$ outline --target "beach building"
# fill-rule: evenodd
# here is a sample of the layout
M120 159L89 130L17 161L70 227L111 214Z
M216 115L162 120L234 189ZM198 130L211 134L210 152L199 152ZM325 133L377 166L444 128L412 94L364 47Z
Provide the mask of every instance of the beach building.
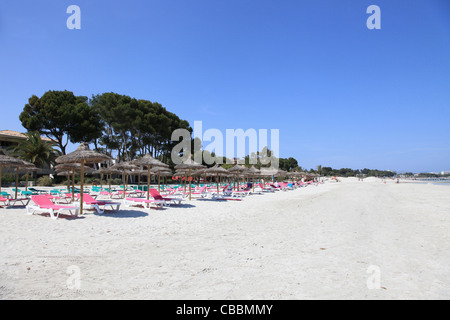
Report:
M15 145L18 145L20 141L26 140L26 135L23 133L15 131L9 130L0 130L0 150L2 150L6 153L7 153L7 149ZM36 173L39 175L43 175L52 174L53 172L52 168L46 167L42 167L44 168L39 168L39 169ZM52 140L46 137L41 137L42 140L47 141L52 141ZM4 168L5 172L9 172L7 168Z
M16 131L8 130L0 130L0 149L5 150L10 147L16 145L21 141L26 139L26 135L22 133ZM46 137L41 137L42 140L47 141L52 141L52 140Z

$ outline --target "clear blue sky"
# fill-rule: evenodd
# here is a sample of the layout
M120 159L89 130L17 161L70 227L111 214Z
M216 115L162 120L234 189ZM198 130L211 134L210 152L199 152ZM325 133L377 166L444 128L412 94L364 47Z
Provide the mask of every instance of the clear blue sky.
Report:
M40 95L49 90L68 90L83 96L106 92L115 92L158 102L192 124L196 120L203 120L203 128L234 129L280 129L280 157L295 157L303 167L309 169L318 166L385 169L416 172L450 170L450 1L446 0L307 0L278 1L254 0L127 0L52 0L32 1L2 0L0 8L0 129L25 131L17 117L32 94ZM66 8L73 3L81 8L81 30L68 30ZM381 8L381 30L368 30L366 8L373 3Z

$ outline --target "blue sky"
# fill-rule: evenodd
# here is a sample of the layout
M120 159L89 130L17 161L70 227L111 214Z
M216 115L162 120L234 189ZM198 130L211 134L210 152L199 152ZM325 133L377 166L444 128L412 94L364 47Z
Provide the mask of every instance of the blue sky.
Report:
M0 9L0 106L1 110L0 129L24 131L18 117L31 94L41 95L48 90L68 90L83 96L106 92L115 92L158 102L192 124L196 120L203 120L203 128L234 129L280 129L280 157L295 157L305 169L318 166L388 169L402 171L433 171L450 170L450 1L444 0L339 0L278 1L254 0L156 0L149 1L85 0L21 1L3 0ZM68 30L66 8L73 3L81 8L81 30ZM368 30L366 8L373 3L381 8L381 30Z

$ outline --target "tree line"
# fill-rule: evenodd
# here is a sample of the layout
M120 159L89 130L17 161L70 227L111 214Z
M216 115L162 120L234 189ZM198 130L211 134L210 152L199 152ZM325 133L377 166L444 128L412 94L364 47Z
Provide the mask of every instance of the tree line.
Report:
M180 118L157 102L142 99L138 99L125 95L111 92L94 95L90 98L83 96L77 96L71 91L55 91L51 90L46 92L40 97L34 95L30 97L19 117L23 127L28 130L28 144L22 144L13 152L36 163L43 160L33 161L33 155L39 154L39 159L45 159L45 162L50 162L59 154L66 154L67 142L76 143L86 142L94 145L95 150L109 155L121 161L129 161L147 153L171 165L170 153L175 143L171 139L172 132L176 129L186 129L192 132L189 122ZM347 168L335 169L328 167L318 166L316 170L310 168L309 172L317 173L323 176L342 176L346 177L361 176L389 177L394 176L395 172L370 169L355 170ZM301 168L295 158L278 158L279 168L285 171L308 171ZM272 152L266 148L260 153L249 155L244 158L245 165L250 166L250 158L257 158L257 169L267 166L261 163L259 158L262 153L269 157L273 157ZM201 147L197 150L199 144L195 144L192 138L192 153L201 152L205 155L215 157L214 153L210 154ZM55 144L50 144L40 141L39 133L53 140ZM59 148L58 153L52 153L49 149L53 145ZM231 167L223 156L222 162L225 168Z
M110 155L115 154L119 160L124 161L133 159L140 155L148 153L165 160L170 157L170 151L173 145L171 138L172 131L178 128L183 128L193 132L188 121L181 119L175 114L169 111L159 103L111 92L94 95L90 98L83 96L75 96L72 91L48 91L41 97L33 95L23 109L19 117L23 127L29 131L36 131L55 141L62 154L66 154L66 149L68 142L75 143L87 142L94 145L96 150Z
M318 166L316 170L311 169L311 172L317 173L323 176L329 176L352 177L362 177L366 176L381 177L392 177L396 175L396 173L388 170L368 169L367 168L361 169L352 169L348 168L334 169L330 167L326 167Z

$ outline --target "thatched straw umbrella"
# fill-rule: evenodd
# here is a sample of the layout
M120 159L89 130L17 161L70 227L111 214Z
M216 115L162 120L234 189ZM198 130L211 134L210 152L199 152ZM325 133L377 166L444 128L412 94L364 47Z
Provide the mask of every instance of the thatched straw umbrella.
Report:
M16 169L15 189L15 199L17 199L18 194L19 176L19 172L21 168L35 169L37 170L37 169L34 164L31 163L23 160L19 159L19 162L15 165ZM28 175L28 172L27 173Z
M70 193L71 193L72 197L72 201L74 200L75 196L75 175L76 173L81 171L81 164L77 163L67 163L65 164L60 164L55 166L54 168L57 173L58 176L67 176L68 179L67 184L67 188ZM91 168L86 168L85 167L84 172L85 175L89 174L93 174L94 170ZM72 176L72 181L70 181L70 176Z
M180 183L183 187L184 184L184 192L186 192L187 175L189 171L189 169L177 169L176 171L175 169L174 175L178 177L184 177L184 179L181 179Z
M110 169L122 170L123 182L123 198L125 198L126 184L126 175L127 177L126 171L129 170L138 169L138 166L133 164L130 162L119 162L110 167L112 168Z
M19 167L24 164L23 163L22 160L21 160L17 158L8 156L4 154L3 150L0 150L0 193L1 191L1 179L2 167L7 167L5 166L12 167ZM16 198L17 200L17 196L16 194ZM16 188L17 190L17 185Z
M270 177L273 183L273 178L277 173L278 171L279 170L273 167L263 167L261 168L260 169L260 177Z
M95 175L99 175L100 177L100 186L102 189L103 185L103 177L106 173L107 176L106 170L105 172L104 168L100 167L99 169L95 170L92 171L92 174Z
M80 193L80 214L83 214L83 204L84 172L84 168L86 164L91 163L96 163L106 161L111 159L110 157L104 154L99 153L89 149L88 143L83 143L73 152L59 157L55 160L57 164L68 163L81 163L80 178L80 182L81 186Z
M162 167L156 167L151 169L151 174L157 174L158 176L158 191L160 191L160 184L161 186L160 179L162 177L164 177L172 175L172 171L168 168Z
M291 171L293 172L289 172L288 175L291 179L293 183L295 181L293 180L298 180L299 178L300 176L301 178L301 172L295 171Z
M281 169L278 169L277 174L276 172L275 176L280 177L286 177L288 174L288 172Z
M70 191L71 181L71 176L73 171L68 170L66 171L56 171L56 175L59 176L66 176L67 178L67 185L68 191ZM74 199L74 187L72 190L72 202Z
M149 200L150 196L149 190L150 188L150 179L151 173L150 171L152 167L161 167L168 168L169 166L158 160L154 158L149 154L147 154L142 157L138 159L132 161L132 163L138 166L146 166L147 168L147 200Z
M229 171L222 167L217 164L211 168L205 169L205 172L214 175L214 174L216 175L216 179L217 191L219 194L219 189L220 175L225 175L229 174Z
M115 174L119 174L121 173L119 170L111 168L112 167L106 168L102 167L92 173L94 174L101 174L101 175L105 174L109 176L108 180L109 188L109 192L111 192L111 183L112 175Z
M26 161L22 160L23 164L21 167L21 168L25 169L26 173L26 183L25 190L28 191L28 175L30 171L37 171L38 169L33 163ZM18 178L18 169L17 167L16 178L16 188L17 190ZM17 193L15 194L17 195ZM15 197L17 198L17 196Z
M196 162L190 158L188 158L183 162L179 164L178 163L175 167L176 170L183 169L188 169L188 175L190 179L191 175L192 170L204 168L204 166L203 165ZM189 200L191 200L191 180L189 180Z
M72 175L72 200L74 199L75 181L75 171L81 171L81 163L62 163L64 164L59 164L54 167L55 171L60 171L67 172ZM67 188L70 193L70 180L67 187Z
M168 185L167 184L167 177L172 176L172 174L173 174L171 170L169 169L170 170L162 171L159 173L162 178L163 176L164 182L164 186ZM162 190L165 191L165 189Z
M203 176L205 184L206 182L206 177L205 168L200 168L202 169L193 169L191 173L192 179L194 181L195 181L193 177L197 177L196 181L198 182L196 183L200 185L201 177Z
M173 172L167 167L155 167L151 169L151 174L153 174L158 175L158 191L160 191L160 177L165 175L166 174L170 174Z
M239 182L239 175L246 171L247 170L246 168L236 164L235 166L228 169L229 172L235 174L237 181L236 190L238 190Z
M133 170L127 170L126 173L128 177L132 176L136 176L138 177L137 179L138 183L137 181L138 186L140 186L140 182L141 178L142 175L146 175L147 174L147 170L135 169Z
M247 171L248 175L251 176L252 180L252 190L254 193L254 183L253 178L260 175L260 170L257 169L254 166L250 167Z

